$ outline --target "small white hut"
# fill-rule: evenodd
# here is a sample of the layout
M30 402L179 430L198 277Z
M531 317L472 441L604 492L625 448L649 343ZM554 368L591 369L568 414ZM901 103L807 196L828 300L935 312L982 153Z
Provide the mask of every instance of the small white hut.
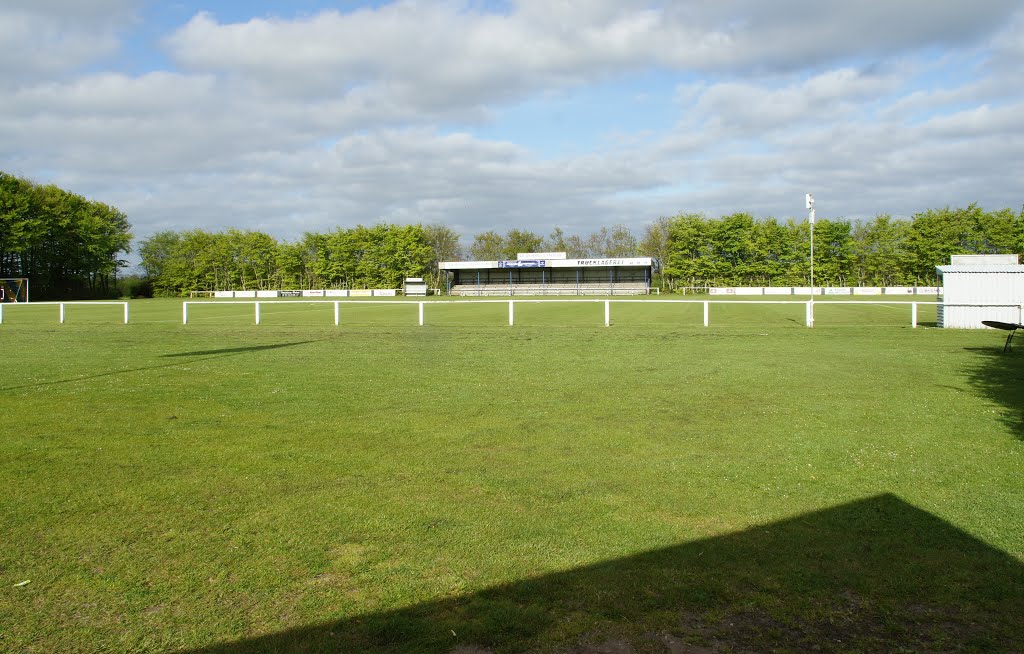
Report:
M403 294L406 296L428 296L428 286L426 281L422 278L413 278L411 277L404 280Z
M942 279L943 295L938 310L938 326L948 328L964 328L968 329L985 328L981 320L995 320L1013 323L1024 323L1024 265L1019 265L1017 254L993 255L955 255L951 257L951 264L937 267L938 274Z

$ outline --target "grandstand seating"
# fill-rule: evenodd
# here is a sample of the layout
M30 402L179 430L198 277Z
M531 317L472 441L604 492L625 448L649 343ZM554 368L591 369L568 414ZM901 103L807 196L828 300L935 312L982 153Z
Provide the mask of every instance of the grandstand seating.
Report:
M569 296L598 295L641 295L649 293L649 288L645 282L619 282L612 284L600 282L578 283L514 284L463 284L453 286L450 293L454 296L467 296L471 297L492 296Z

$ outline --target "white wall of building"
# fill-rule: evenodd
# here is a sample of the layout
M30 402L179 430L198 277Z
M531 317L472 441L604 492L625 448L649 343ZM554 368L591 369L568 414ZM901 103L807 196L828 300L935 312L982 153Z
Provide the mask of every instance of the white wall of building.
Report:
M954 265L938 267L943 283L943 302L940 325L947 328L964 328L968 329L983 328L981 320L995 320L1018 323L1022 321L1022 305L1024 301L1024 265Z

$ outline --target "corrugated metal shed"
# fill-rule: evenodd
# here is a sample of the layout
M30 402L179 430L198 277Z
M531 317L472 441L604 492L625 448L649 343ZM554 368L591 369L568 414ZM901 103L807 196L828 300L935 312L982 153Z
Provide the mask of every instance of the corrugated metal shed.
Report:
M993 265L954 265L938 266L937 270L943 281L943 304L939 306L939 326L949 328L985 328L981 320L996 320L1015 323L1024 321L1024 266L1001 263Z

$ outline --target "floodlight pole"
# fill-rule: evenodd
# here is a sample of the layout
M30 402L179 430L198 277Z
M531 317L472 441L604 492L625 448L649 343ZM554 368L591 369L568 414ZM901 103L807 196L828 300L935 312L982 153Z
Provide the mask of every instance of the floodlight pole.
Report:
M815 287L814 286L814 226L815 220L814 197L809 193L805 195L806 207L809 212L810 242L810 302L809 300L810 312L808 326L813 328L814 322L813 304Z

